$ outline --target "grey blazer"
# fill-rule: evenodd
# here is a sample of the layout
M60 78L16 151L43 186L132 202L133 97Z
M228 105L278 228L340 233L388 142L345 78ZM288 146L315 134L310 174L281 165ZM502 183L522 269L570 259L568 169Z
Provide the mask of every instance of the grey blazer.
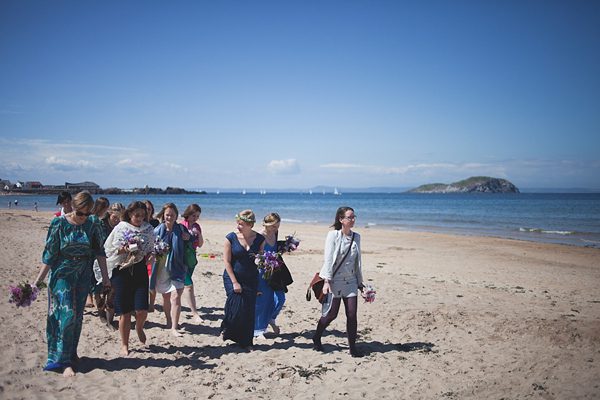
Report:
M327 280L332 280L332 276L335 269L341 261L344 256L342 249L342 235L341 230L333 230L328 233L325 244L324 260L324 264L319 274L320 277ZM356 278L359 285L363 282L361 263L360 234L355 233L354 241L357 246L356 269Z

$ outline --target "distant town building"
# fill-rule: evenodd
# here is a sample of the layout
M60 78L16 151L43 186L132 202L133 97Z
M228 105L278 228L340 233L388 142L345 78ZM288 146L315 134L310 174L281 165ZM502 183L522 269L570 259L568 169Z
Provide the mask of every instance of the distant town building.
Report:
M66 182L65 185L66 189L81 190L95 190L100 189L100 186L95 183L87 181L86 182L76 183L72 183Z
M26 188L29 189L42 189L43 187L43 185L39 182L33 181L29 181L27 182L26 183Z
M10 180L6 180L0 179L0 188L4 189L5 190L11 190L12 186L12 182L11 184Z

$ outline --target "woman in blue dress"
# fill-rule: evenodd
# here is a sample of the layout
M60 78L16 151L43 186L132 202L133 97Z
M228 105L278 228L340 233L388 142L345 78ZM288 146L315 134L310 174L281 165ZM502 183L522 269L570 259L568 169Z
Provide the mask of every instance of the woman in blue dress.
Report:
M43 265L33 284L37 284L45 278L49 271L48 286L49 301L47 323L47 334L48 356L44 370L62 369L64 378L76 375L71 364L78 361L77 349L82 327L83 313L91 282L92 264L95 257L99 261L104 287L111 287L107 272L105 254L103 248L104 235L99 219L91 213L94 202L89 192L85 191L77 194L72 200L73 210L61 217L53 219L49 228L43 255Z
M262 278L263 272L259 270L258 274L259 284L257 298L256 302L254 336L263 339L269 324L277 336L280 332L280 328L276 325L276 318L284 305L285 299L285 294L283 290L273 290L269 285L269 279ZM278 248L277 236L281 221L280 216L276 213L269 213L264 217L263 222L264 229L261 233L265 238L265 243L264 250L276 252Z
M264 237L252 229L255 222L255 214L250 210L245 210L236 215L237 227L237 232L232 232L227 235L224 248L224 254L225 270L223 274L223 280L227 298L225 305L225 314L220 330L222 340L230 339L246 348L252 346L254 334L255 312L256 297L258 288L258 278L257 269L254 259L254 255L263 251L265 244Z

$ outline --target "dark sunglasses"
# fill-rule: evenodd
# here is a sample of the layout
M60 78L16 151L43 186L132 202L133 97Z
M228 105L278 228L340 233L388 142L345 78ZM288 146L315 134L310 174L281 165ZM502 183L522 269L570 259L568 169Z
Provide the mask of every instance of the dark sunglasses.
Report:
M80 211L75 211L76 215L79 217L84 217L82 216L88 217L93 214L91 212L85 213L84 213Z

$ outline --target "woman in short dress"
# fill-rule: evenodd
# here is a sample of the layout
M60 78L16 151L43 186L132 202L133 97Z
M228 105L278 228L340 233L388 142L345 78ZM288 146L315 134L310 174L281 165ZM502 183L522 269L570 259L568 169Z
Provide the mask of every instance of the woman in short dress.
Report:
M326 239L324 258L324 264L319 275L325 280L323 294L333 293L333 299L330 311L319 320L313 339L314 349L318 351L324 351L321 341L322 334L330 323L337 317L341 302L343 300L346 312L347 321L346 325L350 354L354 357L362 357L361 353L357 350L355 345L357 333L357 309L358 291L363 289L363 281L361 265L360 235L352 231L356 217L352 208L348 207L340 207L337 211L335 221L332 226L334 230L329 232ZM343 263L334 276L334 272L343 260Z
M224 256L225 270L223 274L223 280L227 298L225 305L225 313L220 330L222 340L230 339L246 348L252 346L254 334L255 312L255 306L258 287L258 276L253 254L263 252L265 244L264 237L252 229L255 222L255 214L250 210L245 210L236 215L237 231L227 234L224 249Z
M115 296L114 300L115 312L120 315L119 322L119 329L122 345L120 355L125 356L129 355L129 338L131 327L131 315L135 312L136 323L135 329L141 343L145 345L146 337L143 327L147 317L148 309L148 277L146 263L154 261L154 233L151 225L145 221L146 213L146 206L141 201L133 201L122 214L120 223L112 230L105 243L105 249L108 259L108 267L112 271L111 280L115 288ZM136 232L140 235L140 241L134 245L126 242L126 235Z
M110 286L106 265L106 260L103 247L104 237L100 222L96 216L92 216L91 210L94 202L89 192L85 191L77 194L73 199L73 210L60 217L54 218L49 228L43 255L43 265L33 284L38 285L50 271L48 279L48 300L47 335L48 357L44 370L62 369L64 378L76 375L71 364L79 361L77 349L82 327L83 315L86 299L90 287L93 259L98 258L104 287Z
M170 247L170 253L165 257L159 258L153 265L150 283L150 289L162 294L163 298L163 306L168 326L174 336L181 337L182 335L178 330L179 320L181 312L181 298L184 288L184 283L187 271L187 266L184 262L184 241L190 240L191 236L185 227L176 222L179 214L176 206L172 203L166 203L156 217L163 222L154 229L155 238L165 241Z

